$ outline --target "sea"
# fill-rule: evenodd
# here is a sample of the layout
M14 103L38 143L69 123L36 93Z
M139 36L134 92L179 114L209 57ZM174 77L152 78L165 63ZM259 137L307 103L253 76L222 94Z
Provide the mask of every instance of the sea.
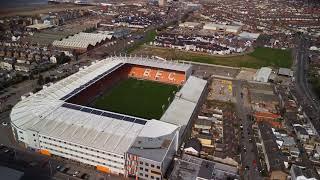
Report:
M2 8L6 8L23 7L39 5L47 4L49 2L46 0L0 0L0 9Z

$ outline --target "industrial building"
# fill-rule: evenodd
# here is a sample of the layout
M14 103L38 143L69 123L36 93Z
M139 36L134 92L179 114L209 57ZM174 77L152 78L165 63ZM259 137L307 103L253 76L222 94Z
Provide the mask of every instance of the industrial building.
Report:
M239 25L229 25L213 23L206 23L203 27L203 29L208 30L223 32L227 33L231 33L238 34L240 32L241 28L241 26Z
M25 96L14 106L10 115L13 133L16 140L24 144L28 148L48 156L59 156L93 166L102 172L147 179L163 179L172 160L191 125L191 120L194 116L207 84L205 80L191 76L192 65L134 57L111 57L103 60L94 62L91 66L82 68L76 73L56 83L46 86L39 92ZM146 119L94 108L69 102L67 100L84 91L102 79L109 77L110 73L128 64L155 68L172 70L184 72L186 78L181 89L176 94L172 102L159 120L151 119Z
M98 45L100 45L109 40L112 38L112 35L97 33L87 33L81 32L78 34L76 34L63 39L60 41L55 40L52 44L55 47L65 50L74 50L78 53L82 53L87 51Z
M254 80L260 82L267 83L272 72L272 69L267 67L263 67L257 71L254 77Z
M181 23L180 22L179 27L185 28L189 28L193 29L197 27L199 27L203 24L195 22L194 22L183 22L185 23Z

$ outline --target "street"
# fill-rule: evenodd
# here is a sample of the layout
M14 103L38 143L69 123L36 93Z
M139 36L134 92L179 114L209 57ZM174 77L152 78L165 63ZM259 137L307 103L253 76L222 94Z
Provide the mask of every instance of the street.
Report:
M320 131L320 124L319 120L320 108L320 102L318 98L311 88L310 85L307 80L308 70L308 54L309 42L307 38L303 36L299 36L297 39L297 46L295 49L294 61L295 61L294 71L295 83L295 88L299 102L301 102L301 105L306 113L310 118L313 125L319 133Z
M252 162L258 162L255 143L254 140L250 142L249 139L255 139L251 136L253 136L252 128L252 124L251 120L247 116L250 112L249 105L246 101L245 97L247 97L247 93L244 89L244 82L242 81L233 81L234 85L236 100L237 101L236 106L237 112L240 119L241 117L241 122L243 127L242 129L243 137L240 141L241 147L241 157L242 167L244 168L243 172L243 176L245 180L258 180L263 179L260 174L259 169L258 167L257 169L257 164Z

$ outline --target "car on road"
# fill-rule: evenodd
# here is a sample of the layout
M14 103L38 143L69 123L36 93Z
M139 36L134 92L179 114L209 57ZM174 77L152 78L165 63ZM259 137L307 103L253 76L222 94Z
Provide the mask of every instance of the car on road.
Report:
M74 177L76 177L80 172L79 171L75 171L72 175Z
M7 126L9 124L6 122L2 122L3 127L4 126Z
M249 166L247 166L249 165L245 166L245 170L249 170Z
M58 171L63 167L61 165L57 165L56 167L56 171L57 169Z
M5 153L9 153L10 151L10 149L5 149L4 151Z

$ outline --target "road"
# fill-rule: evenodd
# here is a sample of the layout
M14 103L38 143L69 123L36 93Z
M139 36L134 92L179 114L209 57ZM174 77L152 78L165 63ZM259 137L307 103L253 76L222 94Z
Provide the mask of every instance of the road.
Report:
M252 163L255 161L258 162L257 154L255 148L256 148L254 140L253 136L252 127L252 122L246 115L250 113L250 109L249 103L246 99L246 98L248 94L246 90L244 88L244 82L242 81L235 81L233 82L234 86L234 90L236 98L237 103L236 104L236 108L238 115L241 120L243 128L242 133L242 137L240 141L241 147L241 157L242 167L245 168L243 172L243 178L246 180L260 180L264 179L261 176L256 164ZM253 140L251 143L249 140L249 138ZM246 169L247 165L250 169Z
M309 59L308 55L309 41L306 37L302 35L297 38L297 45L294 51L295 64L294 69L295 85L295 89L298 95L298 97L297 97L303 108L311 119L311 121L319 133L320 133L320 124L319 120L320 108L320 102L318 98L314 92L312 91L311 86L308 82L307 78L308 72L308 68L309 64L308 59Z

